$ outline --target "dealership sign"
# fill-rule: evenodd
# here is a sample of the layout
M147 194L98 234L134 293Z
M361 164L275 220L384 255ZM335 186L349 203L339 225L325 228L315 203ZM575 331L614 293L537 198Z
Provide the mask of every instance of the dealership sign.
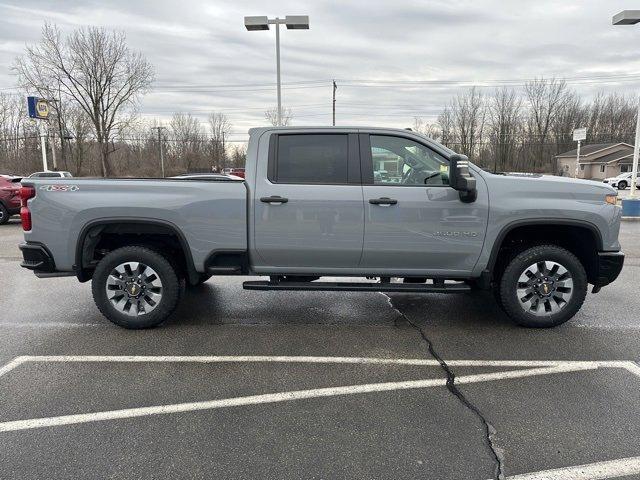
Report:
M50 109L48 101L46 99L30 96L27 97L28 105L28 109L29 117L37 119L41 119L45 120L49 118Z

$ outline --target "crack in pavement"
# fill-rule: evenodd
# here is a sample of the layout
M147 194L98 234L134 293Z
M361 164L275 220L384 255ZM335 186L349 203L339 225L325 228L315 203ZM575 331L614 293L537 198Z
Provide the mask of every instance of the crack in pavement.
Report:
M499 480L503 480L506 478L504 472L504 460L503 451L496 444L495 438L497 431L484 415L459 389L455 383L455 375L446 362L435 350L432 342L427 336L422 328L411 320L393 304L391 297L388 294L381 293L386 297L391 308L397 312L408 324L418 331L420 335L427 345L429 353L440 365L446 376L447 381L446 384L448 390L452 394L482 422L485 432L484 439L486 444L490 451L495 463L494 470L494 479Z

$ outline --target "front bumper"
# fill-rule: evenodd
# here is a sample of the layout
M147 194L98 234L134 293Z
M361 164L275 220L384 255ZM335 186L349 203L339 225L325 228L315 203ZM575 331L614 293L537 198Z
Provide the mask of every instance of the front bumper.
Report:
M622 269L624 262L624 252L598 252L598 262L594 285L595 291L599 290L600 288L609 284L616 280Z
M56 271L54 259L48 249L43 244L37 243L21 243L19 246L23 256L23 260L20 265L24 268L31 270L37 273L51 273Z

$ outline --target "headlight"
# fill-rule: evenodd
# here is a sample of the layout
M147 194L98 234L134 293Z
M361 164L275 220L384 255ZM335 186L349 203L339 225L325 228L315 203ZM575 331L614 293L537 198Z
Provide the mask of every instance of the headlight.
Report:
M605 196L605 201L607 204L616 205L617 205L617 194L611 194Z

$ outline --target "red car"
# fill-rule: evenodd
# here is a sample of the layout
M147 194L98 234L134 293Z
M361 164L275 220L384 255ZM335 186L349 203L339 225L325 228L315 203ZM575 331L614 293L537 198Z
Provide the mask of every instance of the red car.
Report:
M234 175L243 178L245 178L245 168L232 168L230 172L229 173L230 175Z
M7 223L10 217L13 215L19 214L21 205L19 191L20 193L20 183L16 183L20 178L7 175L0 175L0 225Z

